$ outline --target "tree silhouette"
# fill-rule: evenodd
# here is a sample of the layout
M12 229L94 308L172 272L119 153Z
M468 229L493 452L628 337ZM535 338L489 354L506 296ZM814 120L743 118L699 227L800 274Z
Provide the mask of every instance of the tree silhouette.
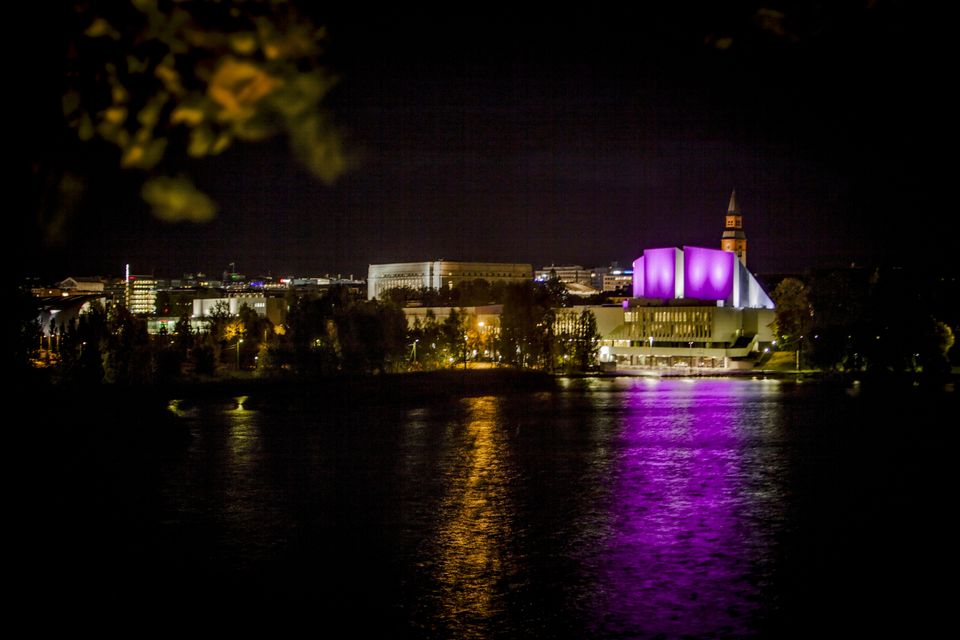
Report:
M808 288L803 282L795 278L786 278L779 283L771 296L776 305L776 313L778 338L782 347L786 349L795 349L800 348L805 331L810 325L811 306L809 300Z

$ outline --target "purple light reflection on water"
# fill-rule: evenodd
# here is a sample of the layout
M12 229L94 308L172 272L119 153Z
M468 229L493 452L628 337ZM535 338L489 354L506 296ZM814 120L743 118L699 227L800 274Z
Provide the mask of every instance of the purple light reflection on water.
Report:
M758 635L764 612L764 587L770 580L775 533L769 526L769 514L780 509L779 477L781 471L760 445L765 420L745 419L744 403L753 403L752 417L763 394L776 391L746 381L714 380L635 381L627 402L615 487L610 503L609 532L594 558L606 616L598 624L597 635L639 637L661 634L668 636L722 636L745 637Z

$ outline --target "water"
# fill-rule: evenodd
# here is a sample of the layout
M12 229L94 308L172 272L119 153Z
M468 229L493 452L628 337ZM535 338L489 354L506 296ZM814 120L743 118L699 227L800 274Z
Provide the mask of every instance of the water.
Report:
M854 387L736 379L624 379L562 380L559 391L454 399L422 406L380 406L365 400L350 409L325 409L317 404L268 408L254 398L195 405L172 402L168 411L188 435L165 442L88 442L68 450L54 479L57 535L45 543L57 599L85 603L88 576L98 576L98 598L149 606L188 601L213 614L217 602L261 608L302 606L390 637L525 638L821 637L859 635L894 625L912 631L936 626L938 603L947 604L931 577L951 565L946 549L949 474L944 466L951 437L943 418L956 401L952 393L911 388L875 391Z

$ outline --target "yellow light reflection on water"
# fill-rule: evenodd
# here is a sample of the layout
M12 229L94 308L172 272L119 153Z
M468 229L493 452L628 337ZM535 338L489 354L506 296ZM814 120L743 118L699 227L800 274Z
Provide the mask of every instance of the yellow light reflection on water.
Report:
M248 396L239 396L234 398L235 407L226 412L229 428L227 442L230 462L234 470L244 470L252 466L257 458L257 452L261 444L259 424L256 412L245 408L244 403L248 401Z
M437 577L442 591L441 603L442 615L456 632L457 637L470 637L471 623L489 619L500 609L494 599L498 584L508 572L504 565L508 563L504 542L510 540L510 502L508 492L509 473L506 466L506 444L504 434L497 420L499 399L490 397L464 399L468 411L464 441L455 473L451 474L449 490L444 501L437 535L438 567Z

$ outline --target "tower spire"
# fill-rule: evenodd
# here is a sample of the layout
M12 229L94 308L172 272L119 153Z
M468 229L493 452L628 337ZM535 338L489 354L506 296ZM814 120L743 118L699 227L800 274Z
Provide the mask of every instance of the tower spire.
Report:
M738 212L738 209L736 203L736 193L735 188L731 193L727 210L728 214L732 214Z
M737 206L736 199L736 193L734 189L731 194L725 219L725 224L721 240L721 249L725 251L730 251L735 253L742 264L746 265L746 249L747 243L745 234L742 227L742 217Z

